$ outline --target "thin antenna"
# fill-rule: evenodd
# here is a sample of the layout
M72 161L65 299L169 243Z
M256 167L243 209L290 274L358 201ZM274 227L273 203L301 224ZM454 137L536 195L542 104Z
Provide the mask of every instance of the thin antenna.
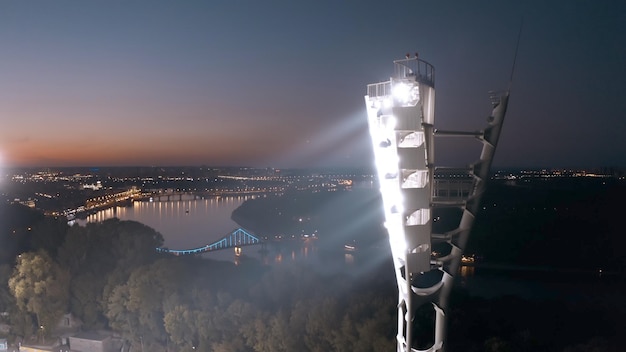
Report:
M519 46L520 43L523 26L523 16L522 18L519 30L517 41L514 58L512 67L511 72L508 90L510 92L512 84L514 72L515 69Z

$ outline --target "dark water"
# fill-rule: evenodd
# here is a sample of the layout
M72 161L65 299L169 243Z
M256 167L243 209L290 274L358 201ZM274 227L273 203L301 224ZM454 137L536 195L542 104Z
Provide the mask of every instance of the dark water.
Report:
M616 302L622 302L622 296L626 289L626 281L620 275L596 271L570 270L561 270L546 268L537 268L516 266L496 267L482 267L461 267L459 274L456 281L457 286L465 289L472 295L488 298L510 295L532 300L557 300L575 304L612 305Z
M553 299L584 303L593 302L599 303L621 301L622 292L626 292L626 285L623 278L606 270L573 271L515 266L484 265L480 266L462 266L456 276L455 285L466 290L471 295L488 298L509 295L530 299ZM176 249L197 248L220 239L240 226L231 219L231 212L251 197L238 196L230 197L199 199L191 198L173 201L135 202L130 207L119 207L103 210L90 216L80 223L101 221L115 217L124 220L134 220L152 227L163 235L165 247ZM264 248L257 246L243 247L241 255L237 257L232 249L202 254L207 258L238 263L244 260L254 261L264 265L287 265L294 263L306 265L322 273L346 272L364 281L381 275L381 266L389 268L382 271L382 275L389 275L390 284L393 284L393 269L389 264L391 256L387 242L383 241L367 249L345 253L339 248L330 251L332 255L324 255L316 239L286 239L271 243Z
M240 206L244 201L251 198L246 196L218 197L212 197L204 199L193 199L193 196L183 196L183 200L167 201L138 201L127 207L115 207L100 211L91 215L85 220L78 221L81 225L87 222L98 222L115 217L121 220L131 220L141 222L161 233L164 239L164 246L173 249L187 249L200 247L213 242L223 237L239 227L230 217L233 210Z
M231 213L245 201L254 197L250 196L214 197L203 199L195 199L191 196L183 196L182 200L164 201L138 201L127 207L115 207L100 211L91 215L86 220L77 220L78 224L83 225L89 222L98 222L117 217L121 220L130 220L143 223L161 233L164 239L163 246L172 249L191 249L201 247L219 240L241 226L231 219ZM299 261L305 261L314 266L328 263L318 260L316 240L285 239L279 243L273 243L264 248L257 246L242 247L241 256L235 256L234 250L223 250L202 254L207 258L219 260L238 262L245 259L257 261L264 264L278 264Z

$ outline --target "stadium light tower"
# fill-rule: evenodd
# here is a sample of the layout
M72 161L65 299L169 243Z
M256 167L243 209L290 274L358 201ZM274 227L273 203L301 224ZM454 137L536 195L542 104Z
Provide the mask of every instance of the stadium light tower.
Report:
M488 119L488 125L484 130L469 132L439 131L434 128L435 82L435 73L432 65L416 56L394 61L394 75L387 81L368 85L365 100L385 219L399 292L397 346L397 352L426 351L443 351L445 347L448 301L455 275L458 271L463 253L473 222L478 210L506 111L509 95L508 91L492 95L492 112ZM435 137L469 137L482 143L482 151L479 160L473 164L456 167L436 167L434 157ZM431 339L435 342L428 348L415 338L415 310L425 305L431 305L434 311L435 321ZM433 233L433 207L457 207L460 211L458 226L454 230L438 234ZM433 253L433 244L444 244L449 251L442 254ZM459 181L447 182L452 174Z

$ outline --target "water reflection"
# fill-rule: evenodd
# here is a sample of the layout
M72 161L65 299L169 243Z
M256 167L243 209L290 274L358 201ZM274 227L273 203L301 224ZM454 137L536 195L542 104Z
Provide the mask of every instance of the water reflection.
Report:
M462 278L467 278L475 275L475 267L473 266L462 265L460 268L460 274Z
M213 242L225 236L240 226L231 219L232 211L241 205L245 201L255 196L232 196L197 199L192 195L182 195L180 199L159 201L160 200L144 201L134 201L131 206L123 207L118 206L102 210L90 215L85 219L76 220L76 223L83 226L91 222L101 222L108 219L115 218L126 220L138 221L151 227L163 235L165 248L182 249L196 248ZM232 260L232 254L229 250L230 255Z
M189 249L201 247L214 242L231 233L240 226L231 219L231 213L245 201L254 197L249 196L215 197L203 199L188 199L185 195L180 199L168 200L163 196L163 200L137 201L126 207L115 207L99 211L77 222L83 226L90 222L101 222L108 219L116 218L141 222L161 233L164 239L163 246L172 249ZM338 264L319 259L317 247L317 238L294 238L271 241L261 245L254 245L233 249L216 251L202 254L204 258L232 262L239 264L247 260L254 260L261 264L270 265L282 264L287 265L301 261L305 261L314 266L327 267Z
M461 265L459 269L459 277L458 281L461 286L463 287L467 287L468 281L474 276L475 272L475 266Z

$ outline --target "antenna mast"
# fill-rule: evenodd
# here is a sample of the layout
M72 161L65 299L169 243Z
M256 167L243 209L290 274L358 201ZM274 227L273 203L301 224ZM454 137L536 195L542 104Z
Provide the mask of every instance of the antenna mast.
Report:
M518 54L519 47L521 39L521 36L523 27L523 23L524 21L522 16L522 18L518 34L515 52L512 66L509 84L508 91L510 92L512 84L516 62Z

